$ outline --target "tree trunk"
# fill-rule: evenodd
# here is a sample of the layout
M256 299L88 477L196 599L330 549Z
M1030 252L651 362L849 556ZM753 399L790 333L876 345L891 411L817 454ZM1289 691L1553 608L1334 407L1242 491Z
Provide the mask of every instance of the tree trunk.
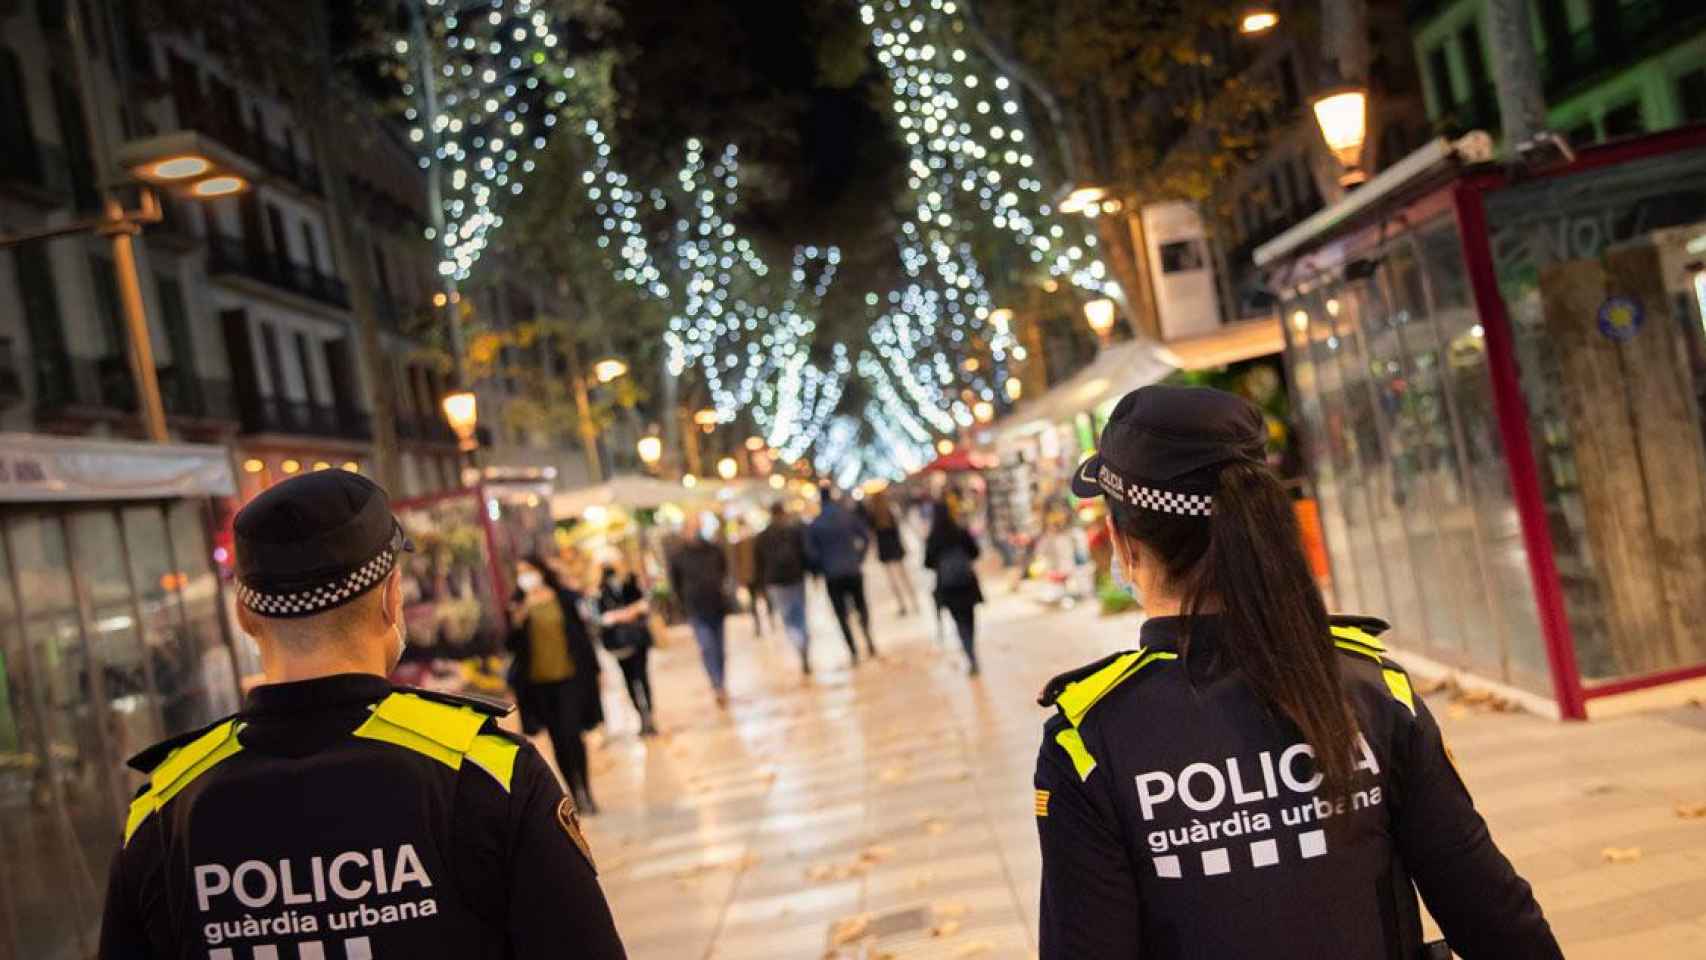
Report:
M1489 0L1488 21L1492 69L1502 123L1504 146L1508 154L1546 129L1546 105L1532 34L1527 0Z
M373 421L373 478L394 496L402 495L396 424L395 394L389 355L383 346L373 295L373 277L365 239L352 215L348 181L341 165L344 149L333 149L324 123L303 124L322 175L325 202L324 207L333 256L346 280ZM334 81L326 12L323 1L309 4L314 23L313 41L316 45L321 77L328 88Z

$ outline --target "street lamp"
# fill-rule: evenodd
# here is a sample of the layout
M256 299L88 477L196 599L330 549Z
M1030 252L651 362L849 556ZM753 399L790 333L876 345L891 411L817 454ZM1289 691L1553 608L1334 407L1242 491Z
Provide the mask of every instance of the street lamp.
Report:
M786 479L781 473L772 473L768 480L770 486L774 489L780 490L784 488L786 484Z
M628 373L628 365L622 360L615 358L607 358L596 362L593 366L594 377L601 384L606 384Z
M1367 90L1354 86L1341 86L1327 89L1312 102L1312 109L1324 141L1344 169L1339 179L1341 186L1352 187L1365 181L1368 175L1361 167L1361 157L1367 131Z
M999 333L1005 334L1009 331L1014 312L1011 308L1002 307L991 311L989 315L989 320Z
M697 425L706 433L711 433L715 428L719 420L717 412L711 408L703 408L693 414L693 422Z
M952 453L955 449L955 445L953 441L944 437L936 442L936 449L939 455L946 456Z
M718 461L717 470L720 477L725 480L730 480L734 479L738 472L738 465L734 458L725 456Z
M459 440L459 448L465 452L470 452L476 448L477 444L475 437L478 416L476 395L470 390L460 390L446 395L442 401L442 408L447 422Z
M1101 204L1108 196L1108 188L1099 186L1083 186L1073 187L1069 184L1066 197L1058 203L1058 210L1064 214L1082 213L1092 215L1099 210Z
M1083 308L1088 324L1097 335L1104 347L1110 342L1111 334L1117 315L1117 307L1113 300L1106 298L1099 298L1085 303Z
M637 453L644 464L649 468L655 468L661 459L663 446L661 438L655 435L649 435L640 439L637 444Z
M745 446L747 450L756 453L766 448L766 442L762 437L756 436L751 436L745 442Z
M988 401L980 400L973 407L974 416L978 422L987 423L993 420L994 416L994 405Z
M205 199L232 195L249 189L255 176L255 167L216 141L192 130L179 130L155 136L127 141L116 148L114 160L135 179L154 187Z
M1279 15L1271 9L1257 7L1246 11L1241 18L1239 26L1240 33L1247 35L1255 35L1267 32L1277 25L1279 21Z
M1005 384L1006 395L1010 401L1016 401L1020 400L1023 392L1023 385L1021 380L1016 377L1009 377Z

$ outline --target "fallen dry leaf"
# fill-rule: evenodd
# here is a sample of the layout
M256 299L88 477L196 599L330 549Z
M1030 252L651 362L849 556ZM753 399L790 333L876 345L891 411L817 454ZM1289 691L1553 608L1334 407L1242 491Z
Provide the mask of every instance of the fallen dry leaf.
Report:
M931 928L930 935L934 938L944 938L949 937L957 933L962 925L959 920L945 920Z
M839 947L854 942L864 935L872 918L870 913L864 913L843 918L837 921L831 931L831 942L833 946Z
M1676 806L1675 811L1678 817L1684 819L1706 819L1706 803L1699 804L1680 804Z
M1638 847L1619 848L1615 847L1607 847L1602 850L1602 859L1608 863L1629 863L1639 861L1642 857L1642 850Z

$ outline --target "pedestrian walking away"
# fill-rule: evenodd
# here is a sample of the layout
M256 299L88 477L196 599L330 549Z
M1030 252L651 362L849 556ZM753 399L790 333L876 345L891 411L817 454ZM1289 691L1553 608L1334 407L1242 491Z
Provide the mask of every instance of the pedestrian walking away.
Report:
M531 735L542 729L549 734L558 768L578 805L589 815L599 812L591 793L589 767L584 734L603 723L597 660L589 631L582 615L582 595L567 586L549 563L537 554L517 562L516 587L511 609L511 628L508 645L513 657L508 681L516 694L524 730Z
M805 581L808 570L804 527L788 515L781 501L771 504L769 525L755 540L756 563L772 608L779 610L785 629L799 656L803 675L811 676L809 652L810 641L806 608Z
M864 638L867 656L875 656L862 571L863 562L871 540L869 530L861 519L838 500L829 486L819 488L821 512L807 527L805 541L809 565L822 574L835 616L853 662L859 659L849 613L856 612Z
M726 708L724 624L731 606L728 598L729 576L727 560L723 547L715 541L721 524L715 513L706 512L700 516L697 532L679 546L668 562L668 573L672 589L679 598L700 650L703 665L718 705Z
M729 551L730 567L736 584L748 590L755 635L761 637L764 633L766 614L773 625L777 614L765 594L756 556L756 535L748 532L743 524L737 526ZM761 614L760 605L766 609Z
M1038 938L1042 960L1076 958L1440 958L1557 960L1563 955L1530 888L1496 846L1457 772L1430 710L1378 639L1386 624L1371 618L1329 617L1304 555L1292 503L1265 461L1268 433L1262 412L1239 396L1202 388L1149 386L1124 396L1112 411L1095 453L1078 468L1071 485L1075 496L1106 498L1115 577L1140 593L1147 613L1138 645L1048 682L1038 701L1057 710L1046 725L1035 776L1035 813L1043 858ZM1424 944L1418 894L1445 937L1445 944Z
M625 956L571 798L565 796L545 761L524 738L498 728L502 703L397 687L387 680L406 644L399 556L413 549L379 487L357 473L326 469L285 480L256 496L234 518L236 621L259 648L266 682L250 691L239 713L151 747L130 761L147 779L132 801L108 884L98 955L103 960L237 956L440 957L534 960L563 956L564 944L574 944L574 957L619 960Z
M937 607L950 613L967 659L969 675L979 676L980 668L975 646L975 607L984 600L974 565L980 551L973 535L957 522L951 501L943 500L938 503L933 513L932 525L925 543L924 566L936 573L934 597Z
M650 614L650 604L634 573L622 575L615 565L607 563L602 568L596 606L599 614L600 638L607 651L617 660L631 701L640 719L641 737L655 736L657 732L649 671L649 653L652 642L647 620Z
M901 527L901 518L892 508L886 492L878 492L866 499L865 512L875 536L877 555L897 600L900 614L904 616L917 611L919 607L917 596L904 562L906 554Z

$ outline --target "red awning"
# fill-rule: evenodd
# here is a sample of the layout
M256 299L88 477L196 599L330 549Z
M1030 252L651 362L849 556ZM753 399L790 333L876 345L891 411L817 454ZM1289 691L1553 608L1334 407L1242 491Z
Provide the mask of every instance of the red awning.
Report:
M982 470L994 465L994 459L976 455L970 450L960 449L938 457L920 469L918 474L935 473L972 472Z

